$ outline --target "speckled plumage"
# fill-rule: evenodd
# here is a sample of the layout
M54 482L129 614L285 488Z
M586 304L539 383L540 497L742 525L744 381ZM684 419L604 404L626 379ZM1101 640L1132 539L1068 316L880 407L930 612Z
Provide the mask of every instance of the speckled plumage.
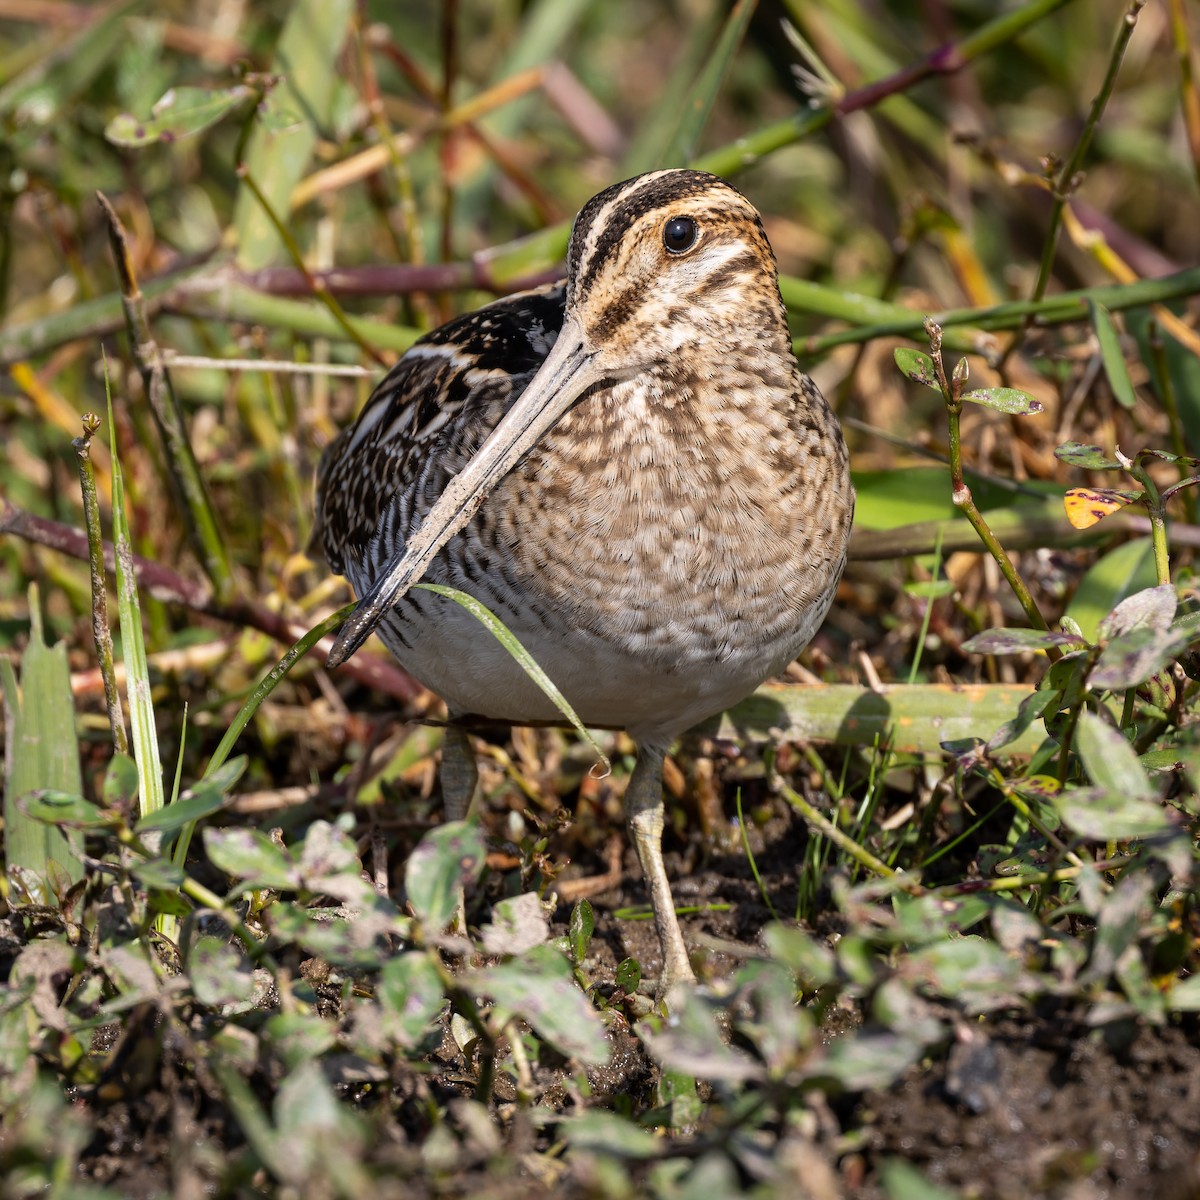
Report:
M668 171L639 177L599 193L580 212L572 234L566 283L499 300L422 338L382 382L358 420L327 451L318 483L318 531L331 565L368 596L406 548L424 540L434 550L423 577L464 589L492 609L525 644L589 724L626 726L651 764L683 730L740 699L804 648L829 608L843 566L853 506L846 451L836 420L818 389L795 365L771 251L755 209L730 185L697 171ZM477 714L514 721L554 718L554 709L482 626L452 602L420 590L396 597L385 587L353 637L356 645L378 615L382 639L411 673L446 699L452 715ZM465 500L454 492L470 463L522 394L539 395L548 377L569 403L515 464ZM694 221L695 244L676 254L664 244L665 223L681 217ZM660 912L667 976L691 976L680 943L670 948ZM440 508L423 524L448 486L446 538ZM640 806L662 805L646 783Z

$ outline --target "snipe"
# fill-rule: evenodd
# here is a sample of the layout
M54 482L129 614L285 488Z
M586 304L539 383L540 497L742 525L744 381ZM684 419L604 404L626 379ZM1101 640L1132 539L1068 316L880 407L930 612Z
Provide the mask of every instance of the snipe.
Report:
M653 905L663 956L659 993L693 977L662 860L662 769L665 750L682 731L741 699L806 646L832 602L845 559L854 501L845 446L833 411L793 358L774 258L755 208L729 184L695 170L648 173L606 189L586 204L573 225L564 283L509 297L452 321L419 341L384 378L356 423L329 446L318 479L318 535L332 569L346 574L362 599L329 655L332 666L346 660L374 628L407 670L445 699L452 719L474 714L514 722L555 719L556 711L485 628L453 602L410 587L424 577L468 591L497 614L537 659L588 724L625 726L638 745L638 762L625 795L628 821ZM443 787L449 816L463 816L476 778L466 737L452 733L445 753Z

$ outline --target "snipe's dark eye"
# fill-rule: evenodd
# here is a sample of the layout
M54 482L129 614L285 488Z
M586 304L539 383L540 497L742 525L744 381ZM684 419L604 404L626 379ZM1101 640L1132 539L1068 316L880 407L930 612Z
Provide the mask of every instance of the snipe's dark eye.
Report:
M667 222L664 228L663 237L664 245L669 252L676 254L684 253L695 244L698 234L698 226L692 218L686 217L674 217Z

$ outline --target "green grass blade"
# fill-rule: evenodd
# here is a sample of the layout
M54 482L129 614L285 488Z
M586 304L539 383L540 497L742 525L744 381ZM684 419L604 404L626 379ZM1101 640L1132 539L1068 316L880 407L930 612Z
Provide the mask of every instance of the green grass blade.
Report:
M718 93L730 69L734 56L744 37L751 17L756 6L755 0L738 0L726 21L711 55L689 92L673 136L665 149L660 166L683 166L691 160Z
M1136 395L1129 374L1117 329L1110 312L1103 305L1094 300L1089 300L1088 307L1091 321L1098 343L1105 372L1114 396L1124 409L1131 410L1136 406Z
M277 44L273 68L284 76L283 81L265 97L249 137L243 161L249 175L256 181L275 213L288 213L292 191L310 162L320 130L328 124L338 81L337 61L354 13L353 0L300 0L291 7ZM236 197L234 224L236 228L239 266L252 270L264 267L282 258L283 244L275 227L250 188L243 182Z
M32 791L43 789L79 796L83 791L73 716L73 705L65 643L48 646L44 641L37 589L30 587L31 636L22 659L22 678L19 686L10 660L0 658L0 681L3 685L5 732L4 844L6 870L16 867L26 872L23 881L37 901L49 902L53 896L52 880L66 876L72 883L82 877L82 868L68 838L60 829L32 819L19 809L18 801Z
M139 812L144 816L163 807L165 798L155 719L150 688L148 668L124 490L123 473L119 459L111 396L107 396L112 466L112 520L118 608L131 730L131 747L138 770L139 788Z
M472 596L455 588L429 583L421 583L416 586L453 600L483 624L514 659L531 680L537 685L581 736L593 749L602 763L606 774L611 771L611 764L596 740L585 727L569 703L546 673L520 642L492 612Z
M691 89L719 27L720 11L715 8L712 12L697 19L686 33L687 40L658 96L657 102L634 131L617 175L623 179L669 164L668 151L678 133L679 113L683 111Z

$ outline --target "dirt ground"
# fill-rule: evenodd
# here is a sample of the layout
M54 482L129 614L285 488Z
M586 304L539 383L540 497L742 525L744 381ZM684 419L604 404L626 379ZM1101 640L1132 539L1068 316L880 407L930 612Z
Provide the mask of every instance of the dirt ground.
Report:
M799 1173L813 1200L888 1197L879 1169L889 1159L904 1159L952 1194L988 1200L1052 1197L1058 1200L1186 1200L1200 1196L1200 1034L1197 1022L1154 1029L1130 1023L1088 1029L1078 1012L1048 1006L972 1022L950 1047L921 1062L886 1091L844 1096L806 1095L812 1119ZM531 1120L511 1099L511 1084L499 1077L495 1101L501 1142L467 1132L448 1163L429 1169L429 1102L455 1109L470 1097L472 1074L448 1034L424 1074L393 1074L381 1136L368 1155L377 1171L396 1182L396 1196L575 1196L607 1195L583 1159L546 1155L553 1142L554 1121ZM244 1146L238 1123L207 1095L202 1073L188 1070L186 1049L167 1036L157 1069L135 1056L103 1086L76 1099L99 1117L99 1130L83 1154L83 1175L129 1195L209 1195L215 1167ZM701 861L696 836L683 848L676 842L668 858L679 904L719 899L730 908L684 919L685 934L693 945L753 941L769 916L744 856L733 852ZM597 925L589 966L597 979L610 978L619 960L633 954L652 975L657 951L652 923L619 919L612 914L625 905L645 903L645 894L626 850L620 885L593 897ZM612 1064L591 1073L591 1105L632 1104L634 1112L653 1107L658 1074L637 1036L616 1036ZM767 893L787 911L790 871L806 836L800 823L782 815L773 821L759 865ZM540 1109L577 1112L577 1102L551 1066L539 1064ZM237 1194L275 1194L262 1171L250 1174ZM701 967L719 976L733 965L733 956L714 952ZM634 1164L630 1179L640 1191L649 1178ZM154 1014L130 1014L150 1034Z

